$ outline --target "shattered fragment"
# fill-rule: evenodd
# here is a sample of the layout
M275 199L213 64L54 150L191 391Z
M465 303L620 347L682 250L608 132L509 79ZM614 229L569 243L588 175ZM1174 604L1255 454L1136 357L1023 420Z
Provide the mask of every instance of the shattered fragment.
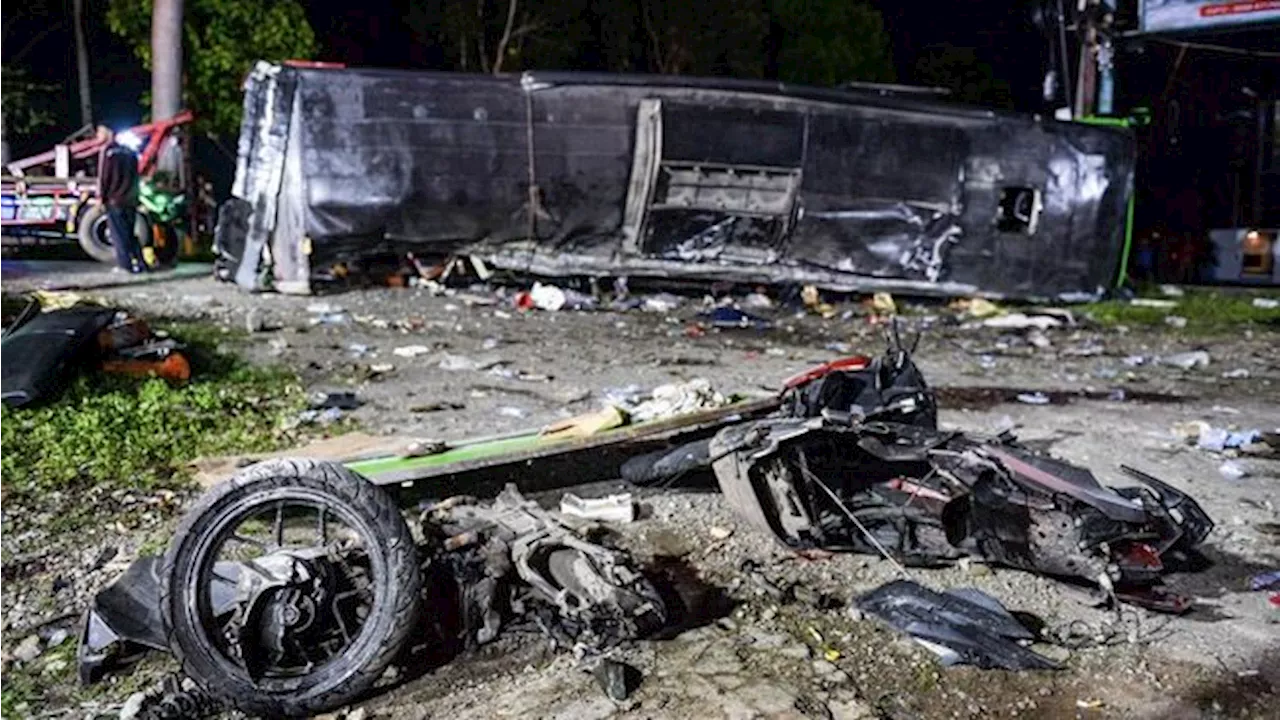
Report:
M898 580L882 586L858 598L855 603L862 611L877 616L894 628L909 635L939 655L944 665L971 664L985 669L996 668L1008 670L1043 670L1060 668L1056 663L1020 645L1017 641L1030 641L1036 636L1020 623L994 598L974 588L959 588L940 593L908 580Z
M635 519L635 505L630 493L615 494L600 498L582 498L572 493L567 493L560 500L560 510L562 514L583 519L611 522L628 523Z

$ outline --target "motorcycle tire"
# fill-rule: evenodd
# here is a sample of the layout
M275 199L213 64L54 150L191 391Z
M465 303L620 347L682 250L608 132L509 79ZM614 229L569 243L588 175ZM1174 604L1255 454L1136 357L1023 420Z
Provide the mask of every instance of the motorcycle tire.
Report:
M401 512L387 492L340 464L306 459L283 459L263 462L248 468L204 495L180 525L167 551L161 573L161 612L168 635L168 644L185 672L209 695L246 713L268 717L302 717L333 710L354 701L372 686L408 641L420 611L422 584L416 546ZM297 502L322 502L371 542L366 550L373 575L374 603L357 636L341 652L310 673L296 676L252 678L245 669L219 649L202 623L197 600L205 567L215 559L205 556L216 549L218 536L228 524L258 508L289 500Z

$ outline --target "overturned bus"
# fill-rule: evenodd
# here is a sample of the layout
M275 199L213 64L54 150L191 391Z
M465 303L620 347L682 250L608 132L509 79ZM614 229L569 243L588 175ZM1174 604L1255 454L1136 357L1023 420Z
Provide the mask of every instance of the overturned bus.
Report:
M247 80L233 197L221 210L216 238L219 276L247 288L306 293L318 272L344 260L378 253L471 254L498 268L545 276L622 276L770 284L804 283L839 291L1066 299L1096 295L1120 276L1126 244L1126 210L1132 189L1134 143L1127 131L966 107L885 90L809 88L773 82L552 72L494 76L450 73L308 67L259 63Z

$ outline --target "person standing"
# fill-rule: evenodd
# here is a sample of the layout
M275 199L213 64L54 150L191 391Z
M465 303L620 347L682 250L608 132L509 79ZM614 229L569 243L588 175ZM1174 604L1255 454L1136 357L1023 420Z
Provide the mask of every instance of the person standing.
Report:
M116 142L111 129L98 127L98 138L107 142L100 154L98 183L100 198L106 208L110 235L118 265L122 271L137 273L145 272L148 268L143 256L139 242L134 233L139 197L139 181L137 157L132 150Z

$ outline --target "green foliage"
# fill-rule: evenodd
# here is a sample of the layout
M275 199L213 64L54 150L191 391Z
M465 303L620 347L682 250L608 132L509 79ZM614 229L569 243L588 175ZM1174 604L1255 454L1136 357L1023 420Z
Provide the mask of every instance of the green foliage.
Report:
M310 59L317 49L317 43L302 6L293 0L186 0L184 12L185 102L197 115L197 127L213 134L238 134L242 105L241 83L256 60ZM150 39L152 0L116 0L107 7L107 23L112 32L126 40L147 68L151 68L151 48Z
M497 49L505 35L509 40L500 68L505 71L541 68L600 66L612 71L764 78L775 67L781 80L834 86L851 81L890 81L895 79L889 43L880 12L863 0L773 0L748 4L731 0L641 0L637 3L595 3L588 0L460 0L437 5L417 4L404 17L416 41L440 43L453 69L488 72L495 66Z
M774 0L773 9L774 17L782 32L778 60L779 79L809 84L833 86L852 81L877 82L890 82L895 79L890 44L880 12L869 4L848 0Z
M992 67L978 60L973 48L958 47L944 44L927 48L917 61L915 68L916 79L918 83L950 89L957 100L988 107L1003 108L1012 108L1011 89L1006 81L996 78Z
M19 137L39 131L54 124L54 115L50 108L51 102L56 101L58 88L54 86L37 83L31 80L26 68L5 63L0 70L4 82L0 85L0 104L3 108L5 131L6 135Z
M1241 325L1256 324L1280 330L1280 309L1259 308L1252 304L1253 298L1260 296L1241 292L1226 293L1192 290L1180 298L1159 298L1176 300L1176 305L1169 309L1134 305L1122 300L1100 302L1086 306L1085 310L1094 320L1108 325L1165 326L1167 316L1179 316L1187 319L1186 332L1236 331Z
M2 470L5 503L8 507L47 508L50 495L56 492L73 504L78 493L100 485L142 491L182 487L188 472L186 464L199 456L271 450L286 442L285 424L306 402L295 376L284 371L255 368L217 350L211 341L179 326L171 332L189 345L194 377L186 386L174 386L161 379L135 379L97 374L82 375L56 402L33 409L4 408L0 428L3 443Z

